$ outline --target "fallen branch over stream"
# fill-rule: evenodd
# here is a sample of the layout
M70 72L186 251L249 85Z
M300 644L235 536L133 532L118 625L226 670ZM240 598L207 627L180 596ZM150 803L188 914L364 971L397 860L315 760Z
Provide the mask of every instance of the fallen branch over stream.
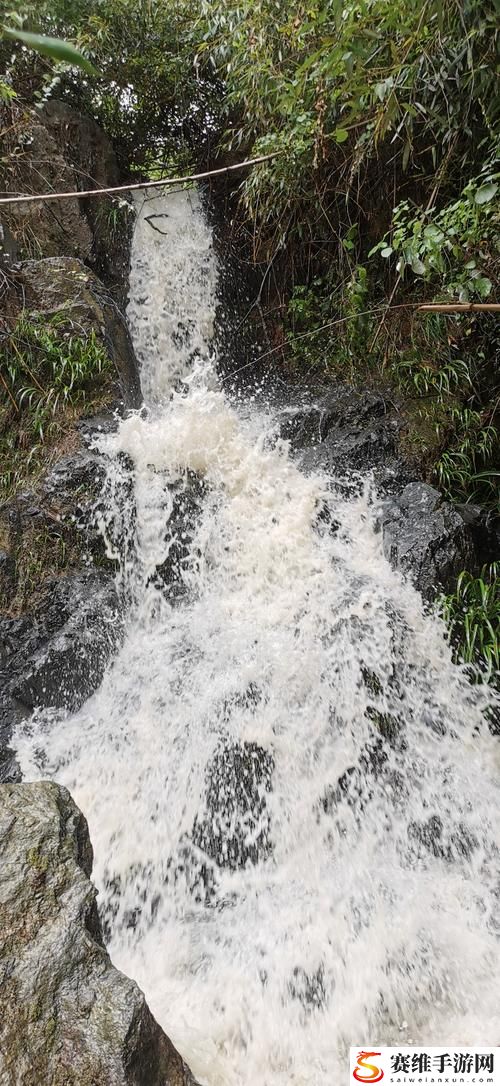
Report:
M496 312L500 311L500 303L484 303L469 302L465 303L427 303L418 305L418 312L431 312L454 313L482 311L487 312Z
M245 168L257 165L277 157L282 152L275 152L229 166L182 177L166 178L159 180L125 184L111 187L49 193L11 196L0 198L0 206L25 203L44 202L56 200L75 198L75 199L94 197L108 194L125 193L130 191L188 183L226 174Z

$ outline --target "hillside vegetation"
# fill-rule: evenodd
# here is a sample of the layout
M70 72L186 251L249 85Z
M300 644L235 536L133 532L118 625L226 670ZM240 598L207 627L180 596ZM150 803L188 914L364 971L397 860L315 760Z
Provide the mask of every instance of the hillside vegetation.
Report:
M492 0L359 0L343 3L338 0L107 0L39 0L16 7L23 27L66 38L83 51L99 73L97 77L4 41L0 43L4 124L15 123L16 111L44 97L63 97L93 115L113 141L124 177L167 176L174 170L278 151L274 159L246 173L233 195L235 232L249 259L261 269L263 282L260 300L275 353L292 370L386 386L405 411L407 454L452 501L479 503L496 516L499 509L500 380L498 366L500 314L425 315L417 310L419 301L499 301L500 98L497 93L499 60L498 5ZM498 616L497 568L488 574L488 598ZM3 22L12 8L3 4Z

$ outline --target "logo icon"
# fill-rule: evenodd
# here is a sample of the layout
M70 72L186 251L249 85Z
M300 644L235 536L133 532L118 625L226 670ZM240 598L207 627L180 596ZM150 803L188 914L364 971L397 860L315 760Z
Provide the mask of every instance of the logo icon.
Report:
M384 1076L384 1072L376 1063L370 1062L373 1057L381 1057L381 1051L368 1051L362 1050L358 1052L356 1066L353 1071L353 1076L359 1083L368 1084L373 1084L381 1081Z

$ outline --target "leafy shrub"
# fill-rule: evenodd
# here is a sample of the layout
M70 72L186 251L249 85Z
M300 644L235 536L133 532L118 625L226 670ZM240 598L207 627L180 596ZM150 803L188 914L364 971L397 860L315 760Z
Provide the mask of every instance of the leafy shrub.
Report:
M459 199L447 205L438 212L418 210L407 201L401 202L394 210L390 232L370 251L370 256L377 252L386 259L396 256L396 271L401 278L407 270L429 282L437 282L442 289L442 293L463 302L471 300L486 300L491 293L494 281L498 279L498 265L500 257L500 206L496 198L499 187L500 172L493 170L491 162L484 169L481 175L468 183Z
M70 63L33 66L26 72L20 47L0 47L0 67L3 60L10 83L22 94L41 100L53 96L62 97L96 118L113 141L123 170L155 175L162 167L192 162L193 145L205 146L210 137L210 124L215 106L214 72L211 81L194 61L197 40L194 31L199 11L193 0L177 0L174 5L158 0L112 0L105 4L98 0L17 0L24 29L34 29L72 41L86 56L98 74L90 79Z

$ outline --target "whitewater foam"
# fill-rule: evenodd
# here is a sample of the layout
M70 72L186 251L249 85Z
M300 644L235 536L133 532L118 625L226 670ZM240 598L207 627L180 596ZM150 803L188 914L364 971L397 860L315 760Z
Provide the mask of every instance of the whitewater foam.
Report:
M500 1044L498 907L499 765L497 741L489 733L483 713L493 695L471 684L452 659L441 620L425 612L418 593L388 566L376 531L370 483L350 497L321 474L304 476L291 458L273 411L229 401L218 382L213 338L218 271L209 228L198 194L186 190L139 201L132 256L128 318L138 354L147 409L125 418L117 433L99 439L108 466L106 533L111 551L122 556L121 585L128 608L125 642L95 695L76 714L40 713L16 735L19 758L27 778L49 775L68 786L89 820L101 910L109 929L111 958L142 986L153 1012L206 1086L322 1086L345 1077L350 1043ZM194 521L174 531L177 494L189 495L202 479ZM183 551L173 574L157 575L177 546ZM133 502L123 503L124 480L132 472Z

